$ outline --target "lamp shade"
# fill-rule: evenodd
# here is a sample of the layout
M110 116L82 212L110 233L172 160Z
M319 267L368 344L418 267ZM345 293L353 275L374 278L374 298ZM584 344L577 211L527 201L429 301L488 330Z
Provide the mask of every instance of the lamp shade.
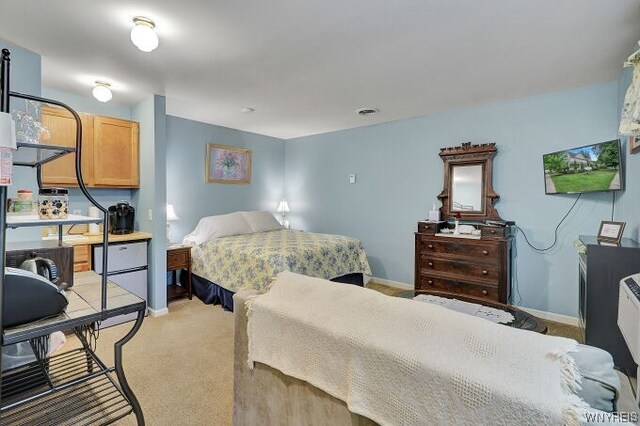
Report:
M277 210L278 213L289 213L290 211L290 209L288 205L288 202L283 198L279 203Z
M167 221L176 221L180 219L178 215L176 213L173 205L169 204L168 203L166 209Z
M13 149L17 149L16 136L15 128L15 124L10 113L6 113L2 112L0 115L0 147L10 148Z

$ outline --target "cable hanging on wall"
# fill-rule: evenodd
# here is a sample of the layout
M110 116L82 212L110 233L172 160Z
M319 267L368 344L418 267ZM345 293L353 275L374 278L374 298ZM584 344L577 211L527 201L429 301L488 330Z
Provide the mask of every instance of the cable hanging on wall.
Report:
M522 234L527 244L534 250L540 253L544 253L552 249L556 246L558 239L558 232L561 225L566 220L577 204L581 197L583 193L579 193L574 202L570 208L567 212L563 217L555 228L554 233L554 238L553 242L550 246L542 248L534 246L535 245L531 244L526 234L519 226L515 226L517 230Z

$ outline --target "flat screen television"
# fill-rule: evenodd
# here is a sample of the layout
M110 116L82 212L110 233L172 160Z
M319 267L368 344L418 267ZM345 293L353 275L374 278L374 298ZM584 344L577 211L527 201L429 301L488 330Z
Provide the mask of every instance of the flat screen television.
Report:
M545 182L545 194L578 193L623 190L623 179L621 163L621 144L619 139L551 153L543 155Z

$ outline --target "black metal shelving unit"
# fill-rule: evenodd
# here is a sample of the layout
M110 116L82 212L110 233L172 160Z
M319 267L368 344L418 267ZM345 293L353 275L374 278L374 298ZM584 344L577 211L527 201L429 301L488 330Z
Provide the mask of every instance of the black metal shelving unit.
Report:
M7 186L0 186L0 347L28 340L37 360L32 363L3 371L0 376L0 425L64 424L73 425L88 424L109 424L133 413L139 425L144 425L144 417L140 406L126 379L122 364L122 347L140 330L146 309L146 302L109 281L106 274L98 275L93 272L80 273L73 288L66 290L69 304L65 313L57 317L6 329L3 324L6 244L6 229L25 227L58 225L59 244L62 244L62 226L75 224L104 223L102 271L107 271L108 235L108 211L91 196L84 184L81 167L81 148L82 124L79 116L72 108L58 101L10 91L10 52L3 48L0 66L0 112L9 112L10 98L29 100L58 106L69 111L76 120L76 145L72 147L19 143L15 156L14 165L35 168L38 186L42 187L41 166L70 153L76 153L75 169L79 188L87 199L103 213L103 217L98 219L70 214L65 220L41 220L36 216L13 216L6 213ZM99 323L111 317L137 312L137 318L131 330L114 345L114 367L107 367L95 354ZM52 332L72 330L81 343L81 347L51 357L47 357L49 336ZM0 371L3 364L0 357Z

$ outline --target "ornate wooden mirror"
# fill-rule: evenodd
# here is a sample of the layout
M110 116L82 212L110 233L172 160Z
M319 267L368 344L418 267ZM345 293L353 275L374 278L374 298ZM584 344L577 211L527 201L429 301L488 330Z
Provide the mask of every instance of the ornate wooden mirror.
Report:
M475 145L468 142L456 147L441 148L440 155L444 163L444 189L437 197L442 203L442 216L444 220L450 220L459 214L462 220L478 221L485 220L501 220L501 219L493 204L499 199L499 195L494 192L492 186L492 161L497 151L495 143Z

